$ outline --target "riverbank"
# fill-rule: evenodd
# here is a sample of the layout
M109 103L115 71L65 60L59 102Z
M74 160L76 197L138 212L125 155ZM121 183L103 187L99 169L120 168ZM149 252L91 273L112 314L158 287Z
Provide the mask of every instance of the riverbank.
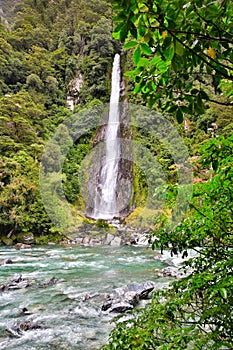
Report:
M57 244L66 245L95 246L128 246L132 245L141 246L147 246L151 229L146 228L142 229L142 228L131 227L117 220L112 220L108 222L99 219L95 224L91 223L85 222L75 231L59 236L55 235L42 235L39 237L34 237L33 233L27 234L23 234L23 233L16 237L2 237L2 243L7 246L13 246L17 249L29 248L30 245L53 245Z

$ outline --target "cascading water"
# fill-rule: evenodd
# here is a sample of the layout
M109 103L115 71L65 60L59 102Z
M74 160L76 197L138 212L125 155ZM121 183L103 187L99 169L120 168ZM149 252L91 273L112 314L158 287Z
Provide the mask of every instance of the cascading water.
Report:
M100 218L103 219L111 219L119 214L118 213L116 202L116 194L118 170L120 155L120 139L117 137L119 128L120 120L119 102L120 92L120 55L116 54L114 58L112 73L111 95L110 100L110 105L108 122L105 139L105 156L104 163L101 170L95 196L94 208L92 217L96 219Z

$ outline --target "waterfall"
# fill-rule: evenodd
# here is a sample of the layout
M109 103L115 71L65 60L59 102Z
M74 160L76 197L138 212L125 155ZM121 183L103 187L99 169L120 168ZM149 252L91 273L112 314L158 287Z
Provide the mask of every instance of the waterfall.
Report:
M106 134L105 139L105 156L103 165L100 171L98 183L96 190L94 204L94 208L92 217L96 219L100 218L105 219L110 219L118 215L116 200L116 194L118 171L120 155L120 139L117 137L120 123L119 99L120 95L120 55L116 54L114 58L113 66L112 70L111 91L110 104Z

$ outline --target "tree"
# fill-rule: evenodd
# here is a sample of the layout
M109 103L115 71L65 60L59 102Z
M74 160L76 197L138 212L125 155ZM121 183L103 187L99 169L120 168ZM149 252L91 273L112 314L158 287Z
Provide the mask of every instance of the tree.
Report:
M221 85L222 79L232 86L228 91L228 97L232 96L233 64L232 46L233 42L232 31L233 27L232 16L232 4L230 0L215 1L209 0L204 1L200 0L196 1L176 0L169 1L159 0L154 1L150 0L122 0L120 1L113 1L117 14L114 19L117 24L114 31L114 37L125 43L124 49L134 49L133 58L135 69L126 74L133 77L135 84L135 93L140 92L143 99L147 101L149 106L153 106L156 102L161 110L176 114L177 121L182 122L184 114L203 114L205 109L204 101L212 100L205 86L210 85L213 93L221 92ZM230 105L231 101L229 100L223 103ZM218 102L218 98L214 98L214 102Z

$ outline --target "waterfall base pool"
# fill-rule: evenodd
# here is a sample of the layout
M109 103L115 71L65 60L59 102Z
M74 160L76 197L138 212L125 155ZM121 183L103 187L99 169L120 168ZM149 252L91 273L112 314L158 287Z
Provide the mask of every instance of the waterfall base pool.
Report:
M34 247L30 250L23 250L17 251L13 248L0 247L0 262L10 258L13 264L1 264L0 269L0 285L8 283L14 274L22 274L22 277L29 280L30 284L28 288L0 292L0 349L14 350L71 349L88 350L99 349L101 345L107 342L108 335L113 326L110 322L113 316L102 313L101 308L105 293L110 293L115 288L133 282L155 281L158 288L167 283L163 278L156 279L156 270L166 266L163 262L153 259L157 253L145 248L133 247L65 247L58 246L54 247ZM38 323L42 328L24 331L19 336L10 334L7 330L12 329L18 324L28 321ZM46 286L42 284L50 279L55 276L59 281L55 284ZM23 307L28 310L26 314L22 314Z

